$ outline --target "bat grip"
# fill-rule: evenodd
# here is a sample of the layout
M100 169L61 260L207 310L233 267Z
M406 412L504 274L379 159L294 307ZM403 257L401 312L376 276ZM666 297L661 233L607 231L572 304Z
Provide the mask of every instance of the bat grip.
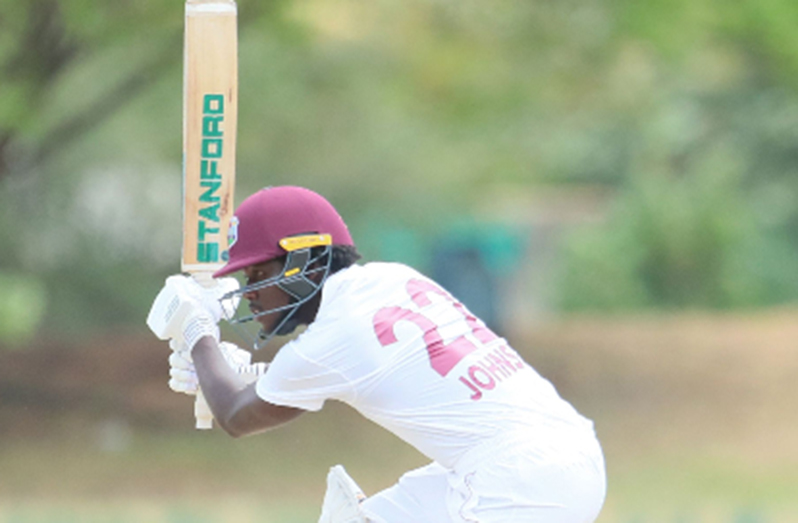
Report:
M213 415L209 406L201 390L198 390L195 399L194 409L195 421L195 428L199 430L209 430L213 428Z
M213 428L213 414L203 394L201 389L198 389L195 399L194 408L195 424L195 428L199 430L209 430ZM211 273L207 272L200 272L192 275L202 286L207 288L214 284Z

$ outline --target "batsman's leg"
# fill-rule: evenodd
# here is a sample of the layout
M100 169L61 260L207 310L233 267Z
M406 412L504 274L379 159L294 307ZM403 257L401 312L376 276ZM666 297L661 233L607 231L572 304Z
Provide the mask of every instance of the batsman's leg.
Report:
M366 497L362 491L355 482L346 472L342 465L336 465L330 469L327 479L327 488L324 499L319 523L368 523L360 506L360 504Z

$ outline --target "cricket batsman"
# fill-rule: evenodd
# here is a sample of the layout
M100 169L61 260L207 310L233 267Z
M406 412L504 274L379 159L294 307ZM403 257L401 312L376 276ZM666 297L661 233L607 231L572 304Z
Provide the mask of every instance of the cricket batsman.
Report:
M176 391L195 395L200 387L218 425L234 437L262 432L292 420L307 411L319 411L328 399L340 400L422 452L432 463L403 475L394 486L367 498L340 465L330 469L320 523L533 523L591 523L597 518L605 499L606 479L603 455L591 421L582 416L502 338L492 332L450 293L412 268L398 263L357 263L360 257L345 223L330 202L306 188L283 186L263 189L248 197L236 211L229 229L229 261L215 274L216 286L202 286L189 276L171 276L156 300L178 303L185 313L169 319L173 333L170 386ZM260 324L260 343L307 325L298 337L282 346L270 363L251 364L251 353L219 339L218 322L223 318L234 322L255 321ZM229 275L239 271L246 281L240 288ZM244 312L231 316L241 298Z

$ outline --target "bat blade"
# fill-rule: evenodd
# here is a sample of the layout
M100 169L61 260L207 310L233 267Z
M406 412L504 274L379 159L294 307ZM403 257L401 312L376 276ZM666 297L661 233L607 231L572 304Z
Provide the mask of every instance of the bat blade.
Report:
M192 275L202 284L209 285L212 280L212 273L222 267L227 259L227 229L234 210L235 162L238 104L238 61L237 6L234 0L187 0L185 6L184 78L183 107L183 236L181 262L181 270ZM211 428L212 416L200 391L194 408L198 428Z
M186 6L184 77L184 124L183 133L184 173L183 242L181 268L185 273L212 273L224 265L227 253L227 226L233 212L235 176L235 158L238 104L237 11L235 2L231 0L187 0Z

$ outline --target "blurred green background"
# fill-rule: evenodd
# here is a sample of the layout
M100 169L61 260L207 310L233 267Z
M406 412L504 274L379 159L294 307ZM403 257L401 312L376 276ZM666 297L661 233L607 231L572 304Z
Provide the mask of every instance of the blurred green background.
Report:
M386 0L240 0L240 105L237 202L264 185L301 184L322 193L341 210L365 258L407 262L440 281L500 332L596 425L608 458L609 494L601 522L798 522L798 352L795 347L798 286L798 3L791 0L510 1ZM402 471L425 463L419 454L338 404L268 434L237 441L191 430L191 402L166 387L166 347L152 338L143 323L151 301L179 260L183 4L158 0L0 0L0 521L316 521L328 466L342 461L369 494L390 485Z

